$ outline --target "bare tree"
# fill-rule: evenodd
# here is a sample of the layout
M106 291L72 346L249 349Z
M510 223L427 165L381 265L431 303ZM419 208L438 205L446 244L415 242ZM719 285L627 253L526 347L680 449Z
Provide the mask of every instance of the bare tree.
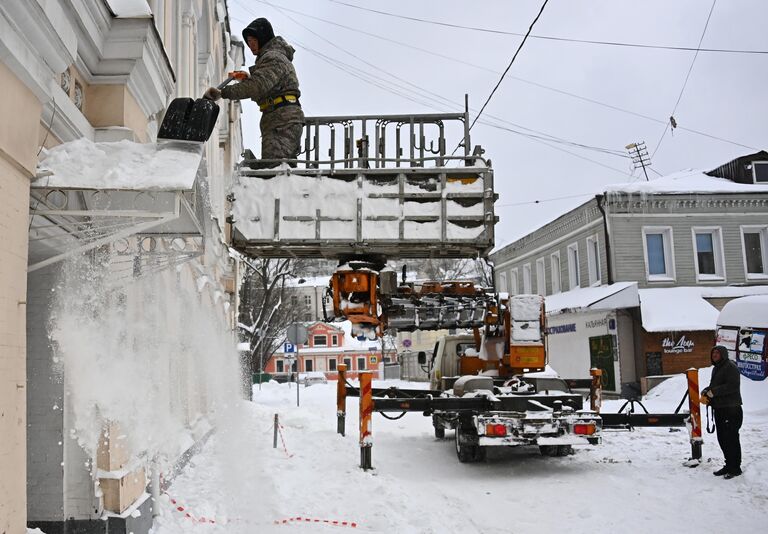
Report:
M290 299L291 288L288 282L297 277L302 267L300 260L288 259L256 259L246 262L247 270L242 289L239 319L243 336L250 344L250 360L247 364L252 372L260 371L264 368L284 339L286 329L288 325L301 319L307 313L307 307L297 299Z

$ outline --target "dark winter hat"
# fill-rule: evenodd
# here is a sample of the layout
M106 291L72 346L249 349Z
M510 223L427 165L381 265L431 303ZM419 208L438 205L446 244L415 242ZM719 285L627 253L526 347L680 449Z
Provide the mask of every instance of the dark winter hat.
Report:
M243 39L247 42L248 35L258 40L259 46L262 49L274 36L274 32L270 22L265 18L258 18L249 24L242 32Z

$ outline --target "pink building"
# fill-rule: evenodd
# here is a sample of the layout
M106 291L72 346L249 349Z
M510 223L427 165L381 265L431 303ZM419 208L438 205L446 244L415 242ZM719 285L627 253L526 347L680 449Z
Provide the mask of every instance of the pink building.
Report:
M346 364L349 378L356 378L359 372L365 370L374 372L374 378L379 378L379 369L382 362L381 340L359 340L350 334L351 323L347 322L332 324L317 322L308 325L309 338L307 344L298 346L299 368L300 372L320 371L325 373L329 379L337 379L338 364ZM285 354L285 345L274 354L265 367L264 372L274 374L291 373L289 362L285 356L295 356L295 353Z

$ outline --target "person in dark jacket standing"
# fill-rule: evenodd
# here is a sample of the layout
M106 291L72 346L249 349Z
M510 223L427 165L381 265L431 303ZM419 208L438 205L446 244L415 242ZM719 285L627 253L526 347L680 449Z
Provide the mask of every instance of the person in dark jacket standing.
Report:
M216 100L223 98L239 100L249 98L258 103L262 116L260 123L262 141L261 160L297 159L299 153L304 121L304 116L299 100L300 95L299 82L292 61L295 50L282 37L276 36L269 21L264 18L258 18L249 24L242 32L244 40L256 58L255 64L250 69L250 77L237 84L227 86L220 90L212 87L206 91L205 98ZM274 168L279 163L266 161L250 164L251 168Z
M712 372L710 385L702 391L702 397L706 397L714 412L714 417L718 442L725 458L725 466L714 472L714 476L721 476L728 479L741 475L741 450L739 432L743 420L742 399L740 393L740 372L735 362L729 359L727 348L719 345L711 349L711 360L714 367Z

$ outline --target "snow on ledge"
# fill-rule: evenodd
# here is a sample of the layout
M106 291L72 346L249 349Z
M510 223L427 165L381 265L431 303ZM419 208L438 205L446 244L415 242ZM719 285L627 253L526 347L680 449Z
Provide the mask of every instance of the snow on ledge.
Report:
M114 190L143 190L172 191L192 189L202 157L203 144L178 142L162 143L138 143L126 140L115 142L105 142L95 143L84 137L44 151L38 166L38 173L44 175L33 182L32 187Z
M146 0L107 0L110 9L116 18L140 18L152 16L151 10Z

